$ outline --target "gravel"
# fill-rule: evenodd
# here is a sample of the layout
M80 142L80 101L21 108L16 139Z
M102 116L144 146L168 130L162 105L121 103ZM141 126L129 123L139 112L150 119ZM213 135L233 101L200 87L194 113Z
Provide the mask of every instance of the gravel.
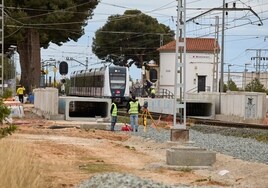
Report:
M239 135L237 134L239 131L240 135L248 135L248 132L254 132L254 134L261 134L266 133L268 136L268 130L254 129L246 129L218 127L203 125L197 125L190 128L189 135L190 139L189 140L194 142L194 146L195 146L220 153L232 156L243 160L262 163L268 164L268 142L261 142L251 138L244 138L240 136L231 136L234 135ZM146 133L140 128L138 132L134 132L131 134L138 136L148 139L153 139L157 142L161 142L162 143L170 140L170 130L161 129L161 131L157 131L156 129L150 128Z
M268 164L268 142L260 142L255 139L249 138L240 137L249 133L260 134L266 133L264 134L268 135L268 130L241 129L231 128L216 127L203 125L197 125L192 127L191 126L189 133L190 141L193 141L195 146L220 153L232 156L243 160L262 163ZM86 181L82 182L77 188L137 188L170 188L177 187L181 188L186 187L190 187L183 185L168 185L160 183L153 182L152 180L144 179L138 177L130 174L110 173L106 173L102 174L99 174ZM162 143L170 140L170 130L161 129L160 131L153 128L148 128L147 132L144 132L141 125L138 132L131 132L131 134L136 136L140 136L146 139L152 139L157 142ZM120 131L121 127L116 125L115 130ZM233 134L238 132L240 134ZM241 136L233 136L235 135L239 135Z
M94 176L88 180L81 183L77 188L175 188L175 186L167 185L160 183L153 182L152 180L144 179L130 174L114 173L102 173L104 174L99 174L95 176Z

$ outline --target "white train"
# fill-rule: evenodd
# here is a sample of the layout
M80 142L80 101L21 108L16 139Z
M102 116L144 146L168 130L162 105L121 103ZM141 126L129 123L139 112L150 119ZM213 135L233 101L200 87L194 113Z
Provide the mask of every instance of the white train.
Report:
M121 103L129 101L129 72L127 67L115 66L108 66L110 67L105 66L105 67L89 69L87 70L75 71L70 75L71 84L69 92L69 95L75 96L92 97L104 97L115 98Z

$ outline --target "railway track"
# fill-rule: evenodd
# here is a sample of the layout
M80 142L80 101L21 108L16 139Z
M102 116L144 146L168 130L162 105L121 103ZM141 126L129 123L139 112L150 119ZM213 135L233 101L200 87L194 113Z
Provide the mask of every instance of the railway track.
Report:
M224 121L209 119L199 118L193 117L189 117L188 116L187 121L192 122L195 124L201 124L215 126L229 127L240 128L244 128L261 129L268 130L268 125L258 124L246 123L242 123L234 122ZM168 120L169 121L173 120L172 115L161 114L155 113L150 112L151 115L153 119L157 120L161 115L161 120L164 121ZM128 116L127 112L126 114L126 109L121 109L118 111L118 115L121 116ZM180 117L177 117L177 121L179 121Z

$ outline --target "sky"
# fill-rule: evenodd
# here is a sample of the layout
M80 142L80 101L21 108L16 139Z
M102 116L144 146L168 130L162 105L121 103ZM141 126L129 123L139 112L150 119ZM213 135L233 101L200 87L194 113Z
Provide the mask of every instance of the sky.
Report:
M137 9L150 16L157 19L158 22L166 25L176 32L177 10L176 12L177 0L101 0L94 12L93 18L88 20L88 24L85 28L85 34L76 42L71 41L60 46L52 44L46 49L41 49L41 58L43 61L53 59L60 61L67 61L69 66L69 73L75 70L80 70L86 68L82 64L84 65L87 57L89 61L89 67L98 67L102 66L99 59L91 52L92 39L95 35L95 31L107 23L107 18L111 15L118 14L122 15L126 10L133 9ZM256 60L251 60L251 57L255 57L257 52L256 49L262 49L261 56L268 57L268 4L268 0L225 0L229 8L233 7L233 3L235 3L236 8L241 10L233 11L228 11L228 15L225 16L224 55L224 71L227 72L228 64L231 72L243 72L245 68L245 64L249 64L247 67L248 71L254 71ZM186 37L201 38L206 37L215 38L215 17L219 15L219 42L221 46L222 32L222 11L212 10L210 9L222 7L223 0L187 0L186 7L186 20L189 20L207 11L209 12L191 21L187 22L186 27ZM132 65L130 72L131 77L135 80L141 78L141 70ZM268 58L260 63L262 64L268 64ZM65 59L72 58L77 61L70 61ZM266 65L261 68L267 70ZM250 7L252 11L241 9L249 9Z

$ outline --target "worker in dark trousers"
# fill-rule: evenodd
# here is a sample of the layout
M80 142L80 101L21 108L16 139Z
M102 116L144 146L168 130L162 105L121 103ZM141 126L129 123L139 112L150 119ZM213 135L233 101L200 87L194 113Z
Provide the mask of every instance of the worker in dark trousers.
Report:
M114 131L115 124L117 123L117 109L116 100L114 99L112 99L111 110L110 108L111 120L111 131Z
M139 103L136 99L135 95L132 95L132 100L128 103L127 107L127 111L130 116L130 122L132 129L132 131L138 132L138 115L141 108Z
M24 94L25 88L23 86L19 85L19 87L16 92L17 92L18 97L20 102L23 103L24 103Z

